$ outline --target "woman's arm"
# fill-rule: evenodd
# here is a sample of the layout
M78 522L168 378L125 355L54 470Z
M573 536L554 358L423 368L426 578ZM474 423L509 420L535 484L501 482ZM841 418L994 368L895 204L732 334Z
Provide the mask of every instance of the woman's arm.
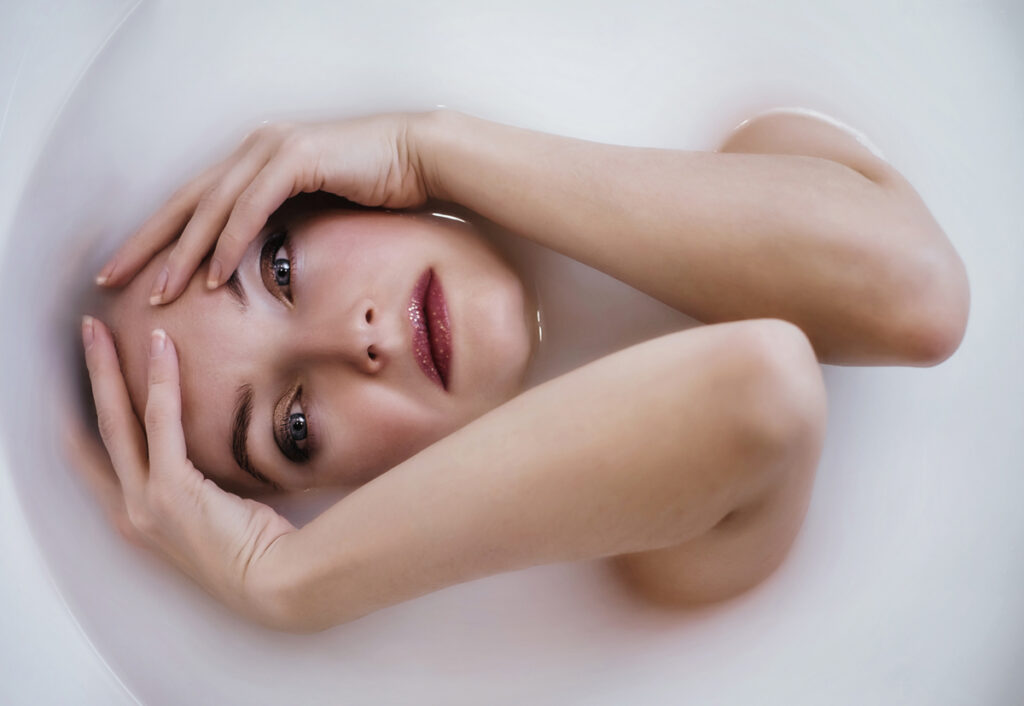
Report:
M834 160L790 154L741 154L611 146L510 127L450 111L438 111L410 123L427 192L435 198L457 202L519 234L605 272L706 323L772 316L796 323L806 332L822 362L848 364L933 364L947 358L958 345L966 324L968 301L966 275L960 258L920 200L908 197L905 184L883 161L865 175Z
M805 336L794 325L774 319L707 326L664 336L624 349L525 392L351 493L306 526L278 538L258 563L257 592L279 607L278 626L310 632L355 619L374 610L471 579L545 563L590 559L675 545L705 533L736 507L753 502L794 464L818 462L792 450L791 439L818 439L818 445L802 443L799 448L819 448L825 402L820 370Z
M207 280L212 288L224 283L270 215L289 195L323 189L366 205L406 208L422 206L429 196L456 201L522 235L600 269L707 323L770 316L796 322L808 335L820 360L827 363L932 365L949 356L963 337L969 306L969 287L963 263L913 188L888 164L863 154L856 158L800 128L785 136L732 147L733 152L704 152L610 146L514 128L447 111L422 114L391 114L334 123L268 125L256 131L231 155L182 187L109 261L96 280L107 287L124 285L157 252L181 234L162 272L154 279L153 303L166 303L178 296L215 243Z

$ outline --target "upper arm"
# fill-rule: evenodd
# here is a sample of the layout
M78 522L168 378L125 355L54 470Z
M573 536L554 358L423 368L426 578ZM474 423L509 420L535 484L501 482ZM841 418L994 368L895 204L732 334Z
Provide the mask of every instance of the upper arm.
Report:
M757 115L746 121L725 139L718 151L751 154L784 154L814 157L835 162L851 169L890 192L894 202L905 208L911 216L906 220L915 224L923 235L930 238L941 229L915 189L893 166L844 128L812 115L792 112L768 112Z
M901 224L900 232L892 234L889 244L903 246L902 268L906 275L901 300L903 315L891 315L893 340L905 349L904 358L916 365L934 365L948 358L958 347L965 333L970 303L969 284L964 264L947 236L917 191L904 176L847 130L815 116L796 112L766 112L758 115L745 122L722 143L719 152L801 155L826 159L844 165L882 187L889 196L889 202L898 214L892 222Z
M775 344L780 333L793 335L790 324L743 321L704 326L655 338L613 353L537 386L475 420L364 485L299 530L277 541L271 571L290 580L286 599L295 625L323 626L351 620L374 610L464 581L537 564L590 559L676 543L705 531L760 486L748 463L752 454L771 453L777 446L775 435L788 426L766 393L787 377ZM807 340L798 335L813 361Z
M870 180L880 184L896 180L899 175L888 163L859 141L853 134L823 119L802 113L778 112L769 112L760 114L746 121L725 140L718 151L739 153L786 154L816 157L840 163L861 174Z

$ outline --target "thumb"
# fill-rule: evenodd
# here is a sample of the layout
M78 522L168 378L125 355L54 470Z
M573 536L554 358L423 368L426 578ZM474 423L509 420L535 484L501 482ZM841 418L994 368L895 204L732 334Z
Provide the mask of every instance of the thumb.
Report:
M151 478L177 473L187 461L185 440L181 420L181 402L179 364L173 343L162 328L152 331L149 367L149 382L148 397L145 412L145 423L149 452Z

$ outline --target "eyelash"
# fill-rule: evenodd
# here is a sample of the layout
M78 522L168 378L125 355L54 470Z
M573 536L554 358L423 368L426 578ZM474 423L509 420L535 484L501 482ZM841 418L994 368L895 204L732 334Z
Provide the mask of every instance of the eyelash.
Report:
M260 257L260 273L265 287L276 297L289 306L293 305L291 286L291 280L294 273L294 268L291 261L288 231L273 231L267 238L261 250ZM288 281L285 285L278 282L278 271L274 268L281 260L285 263ZM287 256L283 258L276 258L277 252L284 247Z
M309 425L304 412L296 413L302 415L302 421L305 432L304 439L296 440L292 431L292 410L296 404L301 402L302 388L298 385L290 394L286 395L282 402L277 413L278 436L282 452L290 461L297 463L302 463L308 460L310 455L309 444ZM306 446L299 446L299 441L306 441Z
M300 404L299 411L293 414L292 410L301 400L302 387L298 384L280 401L275 410L276 430L275 436L279 447L284 456L294 463L302 463L308 460L310 455L310 432L308 420ZM294 306L291 289L291 281L294 271L288 246L289 242L288 232L283 230L270 233L260 251L260 274L266 288L277 298L290 307ZM293 430L293 416L300 417L305 436L301 439L296 439ZM281 285L279 278L282 268L279 264L283 259L287 283ZM286 254L286 258L277 258L277 253L283 248ZM302 446L298 445L302 441L307 442Z

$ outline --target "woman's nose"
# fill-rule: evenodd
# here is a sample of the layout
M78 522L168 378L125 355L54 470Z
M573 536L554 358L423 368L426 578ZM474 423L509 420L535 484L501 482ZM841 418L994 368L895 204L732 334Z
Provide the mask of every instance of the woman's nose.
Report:
M326 315L310 322L305 336L304 357L330 362L339 362L354 366L362 372L369 374L380 373L396 352L394 331L371 299L363 299L342 313L331 307L325 307Z

